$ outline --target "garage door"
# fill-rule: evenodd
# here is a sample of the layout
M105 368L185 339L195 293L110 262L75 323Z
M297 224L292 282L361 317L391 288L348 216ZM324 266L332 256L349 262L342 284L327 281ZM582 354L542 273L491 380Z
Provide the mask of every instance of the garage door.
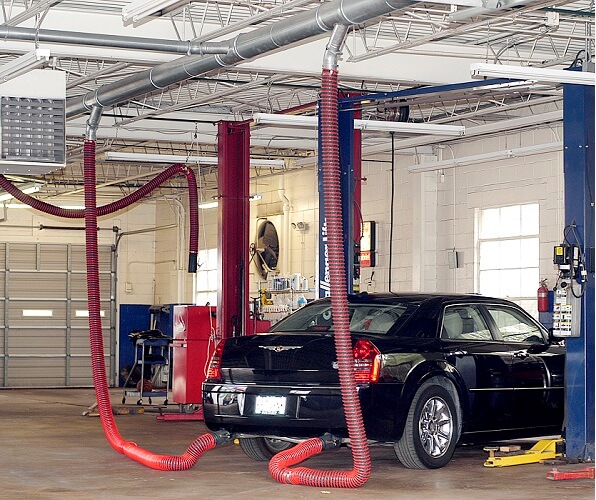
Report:
M92 377L89 338L86 281L85 246L68 244L2 243L0 248L0 293L3 297L4 306L0 308L0 387L64 387L93 385ZM111 246L100 246L99 253L102 321L106 370L109 375L113 373L115 345L114 310L114 285Z

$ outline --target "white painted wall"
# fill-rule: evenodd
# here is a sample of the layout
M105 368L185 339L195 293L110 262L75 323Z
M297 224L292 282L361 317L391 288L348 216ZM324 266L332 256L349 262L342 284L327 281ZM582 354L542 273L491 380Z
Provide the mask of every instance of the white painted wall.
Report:
M251 203L251 226L249 236L250 241L254 242L258 226L262 218L266 218L274 224L277 230L280 242L284 241L284 232L288 232L289 249L287 255L287 263L280 259L278 267L286 277L297 272L307 278L310 287L314 287L314 281L317 259L318 205L317 178L314 169L309 169L299 172L284 174L283 186L286 196L290 203L290 209L286 227L284 227L283 204L279 191L280 187L280 176L273 176L251 180L251 193L262 193L262 199ZM261 279L256 271L255 265L251 264L249 271L250 294L255 294ZM304 231L299 231L291 226L300 222L305 223L309 228ZM280 254L284 254L281 247Z
M563 154L558 152L537 154L455 169L445 173L445 182L439 182L438 192L441 202L438 221L439 231L437 273L437 288L450 291L475 291L474 274L474 221L477 209L527 203L538 203L540 211L540 276L548 279L551 286L555 283L556 271L552 261L552 248L561 241L564 219ZM454 150L455 155L472 155L492 151L552 142L552 130L544 130L509 135L478 141ZM463 253L463 268L449 270L446 260L447 249L455 248Z
M560 129L546 129L527 132L517 132L470 142L438 151L437 156L397 154L395 158L395 187L393 264L391 291L475 292L474 247L475 216L478 209L524 203L540 203L540 276L548 278L550 285L554 284L556 271L552 263L552 247L560 241L564 216L563 163L562 153L540 153L528 156L448 169L441 172L409 173L408 167L418 163L471 155L556 141L563 135ZM313 287L317 263L318 199L316 171L312 169L296 173L287 173L284 180L285 194L290 201L289 223L305 222L309 226L305 233L289 228L289 263L280 262L280 267L287 274L300 273L309 279L309 285ZM377 221L377 267L362 270L361 290L388 291L391 179L391 158L385 154L363 162L362 209L364 220ZM250 193L262 193L263 199L251 204L250 240L254 241L259 217L266 217L274 223L282 241L284 229L278 175L251 180ZM163 303L174 300L177 287L175 270L166 261L175 259L175 231L158 233L156 257L157 298ZM200 248L209 248L217 245L217 210L204 210L200 232ZM174 221L173 208L160 204L157 226ZM456 269L448 269L447 253L454 248L461 254L462 266ZM251 296L255 296L259 279L252 264L249 277Z

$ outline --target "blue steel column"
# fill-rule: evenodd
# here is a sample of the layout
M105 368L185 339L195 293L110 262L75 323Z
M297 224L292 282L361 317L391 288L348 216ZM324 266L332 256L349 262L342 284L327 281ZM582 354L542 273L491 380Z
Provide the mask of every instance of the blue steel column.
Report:
M343 229L344 233L343 238L345 261L347 292L354 293L354 260L355 256L354 239L354 196L355 188L354 165L354 146L355 142L354 129L354 110L340 110L338 120L341 185L343 221Z
M355 151L358 152L358 162L360 149L359 145L360 131L354 131L354 121L355 115L352 109L344 111L340 110L338 118L342 204L344 236L344 248L347 290L349 294L354 292L354 265L355 253L354 249L355 233L355 222L354 206L357 183L355 175L360 176L360 171L355 173ZM319 228L318 279L317 292L319 298L330 296L327 234L325 215L325 203L323 193L323 176L321 160L321 146L319 141L318 187L319 201Z
M565 222L567 226L574 221L577 225L576 230L585 256L590 259L590 247L594 248L594 181L595 175L594 162L595 158L594 139L594 86L568 85L564 85L564 158L565 200ZM594 340L595 332L595 274L590 272L581 303L581 322L580 337L566 339L566 387L567 407L566 452L569 457L586 458L594 458L595 406L594 402L595 392L595 344ZM593 270L594 262L588 262L588 269Z
M330 297L330 283L329 260L328 247L327 224L325 213L325 205L323 181L322 148L319 134L318 145L318 159L317 172L318 186L319 206L318 210L319 214L318 269L317 275L316 294L317 298ZM318 113L318 130L321 130L321 117Z
M217 332L222 339L243 334L248 323L248 266L249 244L249 193L250 127L248 122L223 122L218 123L218 197L219 201L218 256Z

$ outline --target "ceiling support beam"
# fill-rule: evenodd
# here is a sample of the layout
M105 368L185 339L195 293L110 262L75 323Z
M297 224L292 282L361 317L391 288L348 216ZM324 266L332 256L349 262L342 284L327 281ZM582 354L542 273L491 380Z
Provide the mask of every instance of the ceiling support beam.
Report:
M228 42L202 42L175 40L167 40L159 38L148 38L121 36L106 34L76 32L52 30L39 30L12 26L0 25L0 38L4 40L16 40L37 42L58 43L68 45L77 45L151 51L166 53L203 55L208 54L226 54L230 49Z
M401 50L410 49L430 42L442 40L449 37L453 37L487 25L488 21L485 19L481 19L452 28L442 29L432 34L379 49L369 51L363 54L349 57L347 62L358 62L362 61ZM523 7L515 11L517 15L526 12L537 10L544 7L548 7L561 4L560 0L547 0L547 1ZM510 11L500 11L500 14L491 18L490 22L493 23L497 20L511 15Z

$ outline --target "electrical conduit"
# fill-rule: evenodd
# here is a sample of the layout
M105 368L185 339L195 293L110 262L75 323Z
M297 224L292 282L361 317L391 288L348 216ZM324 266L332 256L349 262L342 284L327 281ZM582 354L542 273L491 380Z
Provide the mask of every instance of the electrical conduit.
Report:
M333 442L329 442L325 437L309 439L288 450L280 452L270 460L269 471L273 478L280 482L318 487L353 488L363 485L370 476L371 464L369 451L356 384L354 378L354 364L349 322L346 280L344 266L343 232L341 200L337 112L337 62L347 31L347 26L336 24L325 54L322 73L321 116L321 132L324 194L328 233L331 288L331 299L339 377L346 422L352 450L354 466L350 471L320 471L304 467L288 468L327 448L338 446Z
M282 270L282 275L289 274L290 270L289 255L289 242L290 216L291 204L285 193L285 182L284 175L280 175L278 195L283 204L282 234L281 251L281 266L278 262L278 269Z

